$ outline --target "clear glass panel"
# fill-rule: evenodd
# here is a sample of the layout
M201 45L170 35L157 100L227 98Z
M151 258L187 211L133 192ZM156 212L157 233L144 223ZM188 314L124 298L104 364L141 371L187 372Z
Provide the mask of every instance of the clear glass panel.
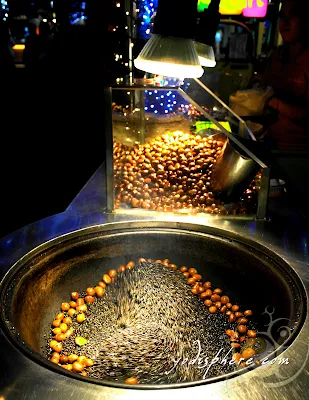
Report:
M213 123L202 116L198 109L177 91L179 83L189 93L194 95L194 87L191 82L180 82L166 78L164 81L158 81L156 86L147 86L117 87L112 89L113 103L114 177L115 211L128 213L145 212L166 212L190 214L206 214L231 215L242 214L255 215L257 207L257 197L261 174L259 173L238 197L236 201L226 201L224 197L212 192L212 181L211 176L219 156L226 147L227 138ZM212 107L212 115L219 121L224 121L224 127L231 132L233 124L228 121L229 113L222 108L214 108L213 99L204 92L205 99L199 98L196 90L195 97L208 111ZM213 100L208 103L209 96Z
M206 79L207 75L206 72L203 77L199 79L186 79L181 87L189 97L212 117L216 120L229 132L240 135L245 138L255 140L255 138L244 120L235 113L229 106L229 101L226 103L219 95L216 84ZM196 116L196 120L195 124L197 132L204 129L220 129L209 122L208 118L198 112Z

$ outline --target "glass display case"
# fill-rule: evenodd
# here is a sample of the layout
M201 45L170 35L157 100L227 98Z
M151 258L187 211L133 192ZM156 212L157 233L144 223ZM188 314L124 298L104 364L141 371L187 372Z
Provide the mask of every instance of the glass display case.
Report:
M198 79L188 79L181 81L176 79L158 77L154 79L142 80L131 86L116 85L105 90L107 108L106 142L107 206L109 212L122 213L175 213L204 216L209 214L216 215L247 216L260 219L266 217L266 212L269 181L269 169L263 159L263 151L244 121L239 117L214 93Z

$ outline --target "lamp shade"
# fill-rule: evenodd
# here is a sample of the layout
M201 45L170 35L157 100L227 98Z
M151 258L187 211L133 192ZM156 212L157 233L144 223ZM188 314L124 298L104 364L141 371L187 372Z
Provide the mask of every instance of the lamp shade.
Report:
M181 38L170 36L164 36L160 34L152 34L150 38L143 48L138 57L133 61L136 68L146 72L172 77L185 78L198 78L202 76L204 71L200 63L199 58L192 39Z
M205 67L215 67L216 63L214 51L212 46L199 42L195 41L194 44L196 50L198 55L199 60L201 65Z

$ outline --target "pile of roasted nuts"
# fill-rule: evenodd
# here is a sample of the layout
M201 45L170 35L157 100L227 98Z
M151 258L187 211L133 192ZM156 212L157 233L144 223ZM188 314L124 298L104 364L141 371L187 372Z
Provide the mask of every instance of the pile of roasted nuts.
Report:
M119 266L118 270L112 269L107 273L103 274L102 279L96 286L87 288L85 296L81 298L79 293L75 291L71 293L71 300L61 304L60 311L55 317L51 324L53 336L49 344L52 351L49 357L51 362L60 366L66 370L78 373L83 376L88 376L87 367L91 367L95 365L95 361L83 355L71 354L64 354L62 342L69 339L74 340L77 346L82 346L88 342L84 337L74 335L74 330L72 324L74 319L79 325L84 322L91 306L97 299L104 296L106 287L114 282L116 275L128 270L134 269L135 261L130 261L125 265ZM169 259L157 260L154 261L182 274L192 288L193 295L198 295L208 309L213 314L217 312L224 313L231 324L235 323L236 330L227 329L225 333L229 338L232 348L236 351L233 355L234 362L237 366L246 367L245 362L249 359L253 358L256 353L254 347L257 334L256 330L247 328L250 318L253 314L252 310L246 310L241 313L239 305L233 304L228 296L224 295L221 288L216 288L212 289L212 283L208 281L203 282L203 278L195 268L189 268L185 266L180 267L170 262ZM124 382L128 384L139 384L137 377L129 377ZM138 258L138 263L146 262L145 258ZM148 263L155 260L148 259Z
M236 204L226 205L215 196L210 187L212 168L225 143L221 140L216 140L211 137L203 137L177 131L165 134L144 145L136 145L130 148L118 142L114 142L114 167L115 189L115 208L141 208L146 210L165 211L170 212L178 210L186 210L193 213L231 214L248 213L256 206L256 196L259 185L259 176L254 180L244 194L240 202Z
M52 363L56 364L69 371L80 373L81 376L88 376L87 367L91 367L95 364L93 360L83 355L79 356L76 354L64 354L62 342L73 338L76 346L83 346L88 342L83 336L74 336L74 329L72 325L75 320L79 325L84 322L89 311L89 306L95 302L98 297L104 297L105 289L108 285L113 283L117 272L115 269L111 269L107 274L103 274L102 278L95 287L87 287L86 292L84 297L75 291L72 292L70 301L63 302L60 307L60 311L55 317L51 324L53 337L49 344L52 351L49 358ZM118 273L132 269L135 264L132 260L125 265L118 267ZM124 381L129 384L133 384L138 383L133 376Z

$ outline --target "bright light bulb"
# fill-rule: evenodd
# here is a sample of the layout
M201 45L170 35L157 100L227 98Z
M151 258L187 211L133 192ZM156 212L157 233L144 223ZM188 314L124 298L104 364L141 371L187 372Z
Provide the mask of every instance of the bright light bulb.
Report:
M151 61L139 58L139 59L134 60L134 64L136 68L154 74L172 77L176 77L181 79L186 78L198 78L202 76L204 71L202 67L198 66L190 66L181 64L169 63L155 61Z
M171 77L186 78L198 78L202 76L204 71L200 63L192 40L175 37L169 37L153 34L142 50L138 57L134 60L134 64L137 69L154 74Z

